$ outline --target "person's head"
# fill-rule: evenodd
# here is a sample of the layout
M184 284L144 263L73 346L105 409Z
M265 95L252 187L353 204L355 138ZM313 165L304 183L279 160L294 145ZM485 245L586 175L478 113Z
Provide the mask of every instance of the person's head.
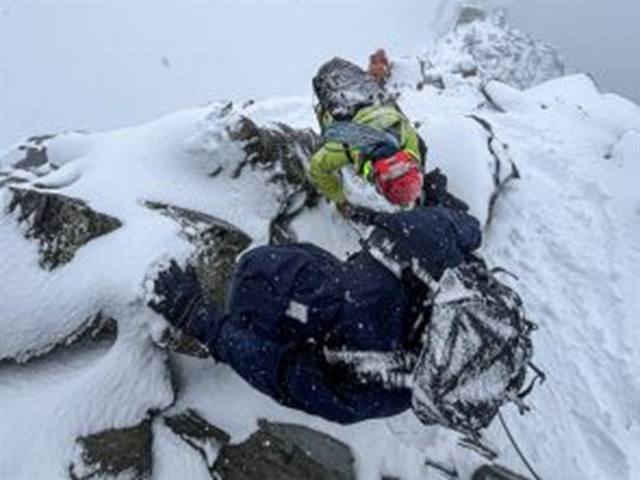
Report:
M402 206L413 207L420 198L422 192L423 180L423 176L416 161L405 151L400 151L392 156L375 162L372 166L372 170L371 175L378 191L392 204Z
M386 53L383 49L379 49L369 57L369 63L368 72L379 85L383 85L389 77L391 72L391 67L386 55Z
M370 55L370 62L373 62L388 63L388 61L386 53L384 49L380 48L381 49L377 49L374 53Z

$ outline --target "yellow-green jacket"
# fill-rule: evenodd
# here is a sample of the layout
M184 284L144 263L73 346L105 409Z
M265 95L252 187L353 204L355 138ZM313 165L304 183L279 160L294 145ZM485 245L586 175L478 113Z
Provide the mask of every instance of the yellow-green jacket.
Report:
M345 202L346 198L339 170L353 162L353 166L356 172L361 173L366 162L372 159L362 158L361 152L356 148L352 147L347 149L343 144L335 141L326 141L322 146L312 157L310 168L310 179L316 189L328 199L338 204ZM402 113L392 106L386 105L372 105L358 111L351 121L382 131L399 132L399 136L401 148L406 151L421 164L423 160L420 147L418 134L409 121ZM320 119L323 129L333 122L330 116L326 115Z

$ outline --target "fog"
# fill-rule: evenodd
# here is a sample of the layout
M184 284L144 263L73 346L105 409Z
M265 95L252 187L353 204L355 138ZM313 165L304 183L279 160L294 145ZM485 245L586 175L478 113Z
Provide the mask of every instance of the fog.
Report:
M640 105L640 0L566 0L562 1L546 0L519 0L509 4L510 21L518 28L559 48L567 64L572 70L590 73L602 91L618 93Z
M178 109L190 107L221 99L244 101L251 98L308 94L311 102L310 80L319 64L335 55L346 56L359 63L366 63L369 53L382 44L393 54L416 53L430 41L429 23L437 2L377 2L236 1L231 2L179 1L2 1L0 57L1 131L0 145L5 146L23 135L61 129L104 129L135 123Z
M319 64L337 54L364 65L370 52L383 45L392 57L417 55L425 52L442 26L441 15L461 0L403 1L322 1L318 0L242 1L118 1L0 0L0 147L5 147L27 135L71 129L94 131L128 126L179 109L201 105L214 100L227 99L239 101L275 96L309 95L311 101L310 80ZM559 46L568 62L579 70L591 72L603 90L619 92L640 104L640 0L512 1L508 2L514 23L524 30Z

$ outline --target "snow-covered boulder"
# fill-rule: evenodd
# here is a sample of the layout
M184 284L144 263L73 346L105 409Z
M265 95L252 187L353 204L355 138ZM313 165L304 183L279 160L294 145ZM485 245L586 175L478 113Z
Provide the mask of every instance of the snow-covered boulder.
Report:
M297 130L280 123L259 126L249 118L233 112L231 105L217 105L185 115L172 127L180 129L175 146L156 149L172 119L158 122L161 129L150 135L144 125L138 133L116 132L110 135L68 134L33 137L0 157L2 220L0 227L0 360L32 365L35 359L53 369L66 369L65 357L85 359L74 381L40 389L31 402L45 402L43 414L56 420L39 429L43 435L33 445L59 459L31 467L14 462L23 457L4 450L0 474L48 478L69 475L73 478L150 478L153 463L153 427L162 417L174 434L195 417L161 414L173 403L178 389L166 350L201 358L209 356L195 342L168 334L166 324L145 307L149 276L169 258L192 262L211 301L221 306L237 256L255 241L276 243L296 239L290 225L299 213L318 201L307 179L304 164L319 138L312 130ZM2 433L22 441L7 421L2 420ZM47 444L57 431L57 451ZM20 374L20 365L2 368ZM5 461L5 453L17 460ZM196 201L183 203L181 196Z

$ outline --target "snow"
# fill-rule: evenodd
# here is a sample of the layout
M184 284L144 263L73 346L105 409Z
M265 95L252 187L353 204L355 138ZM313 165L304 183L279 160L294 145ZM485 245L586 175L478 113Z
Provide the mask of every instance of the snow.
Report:
M0 231L0 355L9 357L37 351L74 331L85 319L101 312L119 320L116 343L61 352L21 365L0 365L0 478L44 479L66 478L78 435L137 424L151 408L177 413L193 407L207 420L230 433L234 443L244 440L255 430L258 417L307 425L344 441L354 450L360 480L390 475L409 480L440 475L423 463L427 457L456 468L464 479L485 459L456 445L457 435L440 428L422 426L411 412L344 427L282 406L254 390L223 363L170 355L180 387L175 395L165 369L169 355L155 342L166 323L143 305L144 282L159 263L175 258L181 263L193 253L193 246L182 238L178 224L144 206L145 201L162 202L207 213L241 228L258 245L267 243L269 219L277 212L277 199L259 171L232 180L228 174L240 160L241 150L227 138L225 127L239 115L246 115L261 125L280 121L296 128L316 128L310 99L295 97L266 100L226 111L221 103L178 112L135 127L97 134L66 133L48 143L51 161L61 168L21 184L84 199L94 210L122 219L124 226L83 246L69 264L47 272L37 266L37 245L21 236L15 215L5 212L9 192L3 187ZM514 285L522 295L529 318L541 327L534 334L535 361L547 374L547 381L527 398L532 410L522 418L512 406L502 412L523 451L542 478L640 479L640 141L640 107L616 95L599 93L587 75L562 77L523 91L498 83L487 84L487 92L502 111L491 110L477 90L463 85L441 92L429 86L420 91L403 90L400 106L420 127L429 147L429 166L439 166L450 178L450 188L467 202L486 226L482 250L490 265L500 265L520 277ZM296 218L292 225L301 240L313 242L343 258L356 249L360 234L327 203ZM154 479L209 478L199 457L160 422L154 422ZM502 154L516 164L522 178L509 184L496 203L491 222L486 224L496 158L486 150L490 134L470 114L490 125ZM499 462L518 472L528 473L496 421L487 431L487 440L500 452ZM11 149L0 158L0 171L11 171L17 157ZM357 179L350 179L350 190L376 202L373 192L358 188ZM224 171L214 178L208 175L221 165Z
M298 302L291 300L289 304L286 314L292 318L293 318L304 324L308 322L308 307L305 305Z

